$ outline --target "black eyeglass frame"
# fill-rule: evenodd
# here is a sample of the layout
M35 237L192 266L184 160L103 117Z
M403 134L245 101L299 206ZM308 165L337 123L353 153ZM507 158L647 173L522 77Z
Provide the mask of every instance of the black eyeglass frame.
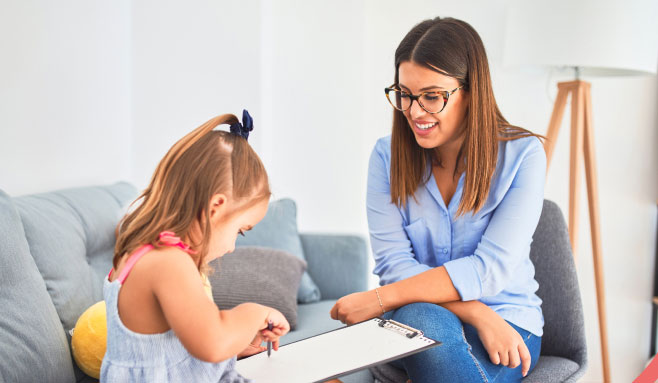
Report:
M397 85L394 84L385 88L385 92L387 99L391 105L395 109L403 112L409 110L414 100L418 103L420 107L428 113L433 114L437 114L444 110L448 102L450 95L463 88L464 84L450 91L433 91L423 92L419 94L415 95L404 91L400 89ZM427 94L433 94L437 94L443 97L444 102L442 108L436 112L432 112L426 109L419 98ZM407 94L411 100L408 108L403 109L396 107L394 103L390 98L389 94L396 91L401 93L403 92Z

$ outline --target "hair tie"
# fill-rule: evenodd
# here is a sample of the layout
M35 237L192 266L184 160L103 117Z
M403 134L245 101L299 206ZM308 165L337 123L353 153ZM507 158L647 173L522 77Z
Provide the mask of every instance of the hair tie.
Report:
M238 122L230 125L230 132L237 135L242 137L246 140L248 140L249 133L253 130L253 120L246 109L243 109L242 123Z

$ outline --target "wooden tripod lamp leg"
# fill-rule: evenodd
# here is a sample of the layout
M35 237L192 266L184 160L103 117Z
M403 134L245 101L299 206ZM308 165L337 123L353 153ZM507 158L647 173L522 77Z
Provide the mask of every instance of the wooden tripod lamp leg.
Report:
M579 208L579 203L578 194L581 180L580 167L580 160L582 156L583 145L584 121L583 94L582 86L578 85L572 91L571 129L570 158L569 206L569 218L568 227L574 259L577 259L577 247Z
M569 91L570 90L566 87L558 85L558 92L549 124L544 145L544 147L547 159L547 173L549 167L553 152L557 139L565 108Z
M584 116L584 160L589 207L590 227L592 243L593 261L597 300L600 336L602 359L604 382L610 382L610 375L607 332L606 312L604 288L601 239L600 228L598 191L597 184L598 184L596 168L591 108L591 98L590 85L587 83L583 90L584 100L583 98Z
M569 93L572 97L571 120L570 165L569 204L569 218L568 227L574 260L576 260L578 221L578 194L580 179L580 157L584 157L584 164L588 197L594 270L595 276L603 373L604 383L609 383L611 378L609 363L607 328L602 259L602 247L601 243L598 194L593 132L590 84L585 81L576 81L558 83L558 92L551 117L544 145L547 158L547 172L551 160Z

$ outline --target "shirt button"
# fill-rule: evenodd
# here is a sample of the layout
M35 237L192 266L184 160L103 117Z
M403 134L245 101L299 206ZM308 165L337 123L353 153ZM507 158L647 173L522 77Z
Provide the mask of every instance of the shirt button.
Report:
M444 254L447 254L448 253L448 249L446 248L444 248L443 251Z

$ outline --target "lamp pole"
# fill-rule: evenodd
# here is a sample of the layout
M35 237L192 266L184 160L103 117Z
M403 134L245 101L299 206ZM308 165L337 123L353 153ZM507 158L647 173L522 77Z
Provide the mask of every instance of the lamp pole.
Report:
M579 79L580 67L574 67L577 80L558 83L558 92L547 132L547 139L544 145L547 158L547 173L568 97L571 94L571 126L570 161L569 204L569 220L568 227L572 250L575 260L577 256L577 250L579 201L578 196L581 178L580 171L581 158L585 159L584 164L589 210L591 238L600 335L602 363L604 382L610 382L610 376L605 302L599 208L598 188L592 122L591 91L591 83Z

